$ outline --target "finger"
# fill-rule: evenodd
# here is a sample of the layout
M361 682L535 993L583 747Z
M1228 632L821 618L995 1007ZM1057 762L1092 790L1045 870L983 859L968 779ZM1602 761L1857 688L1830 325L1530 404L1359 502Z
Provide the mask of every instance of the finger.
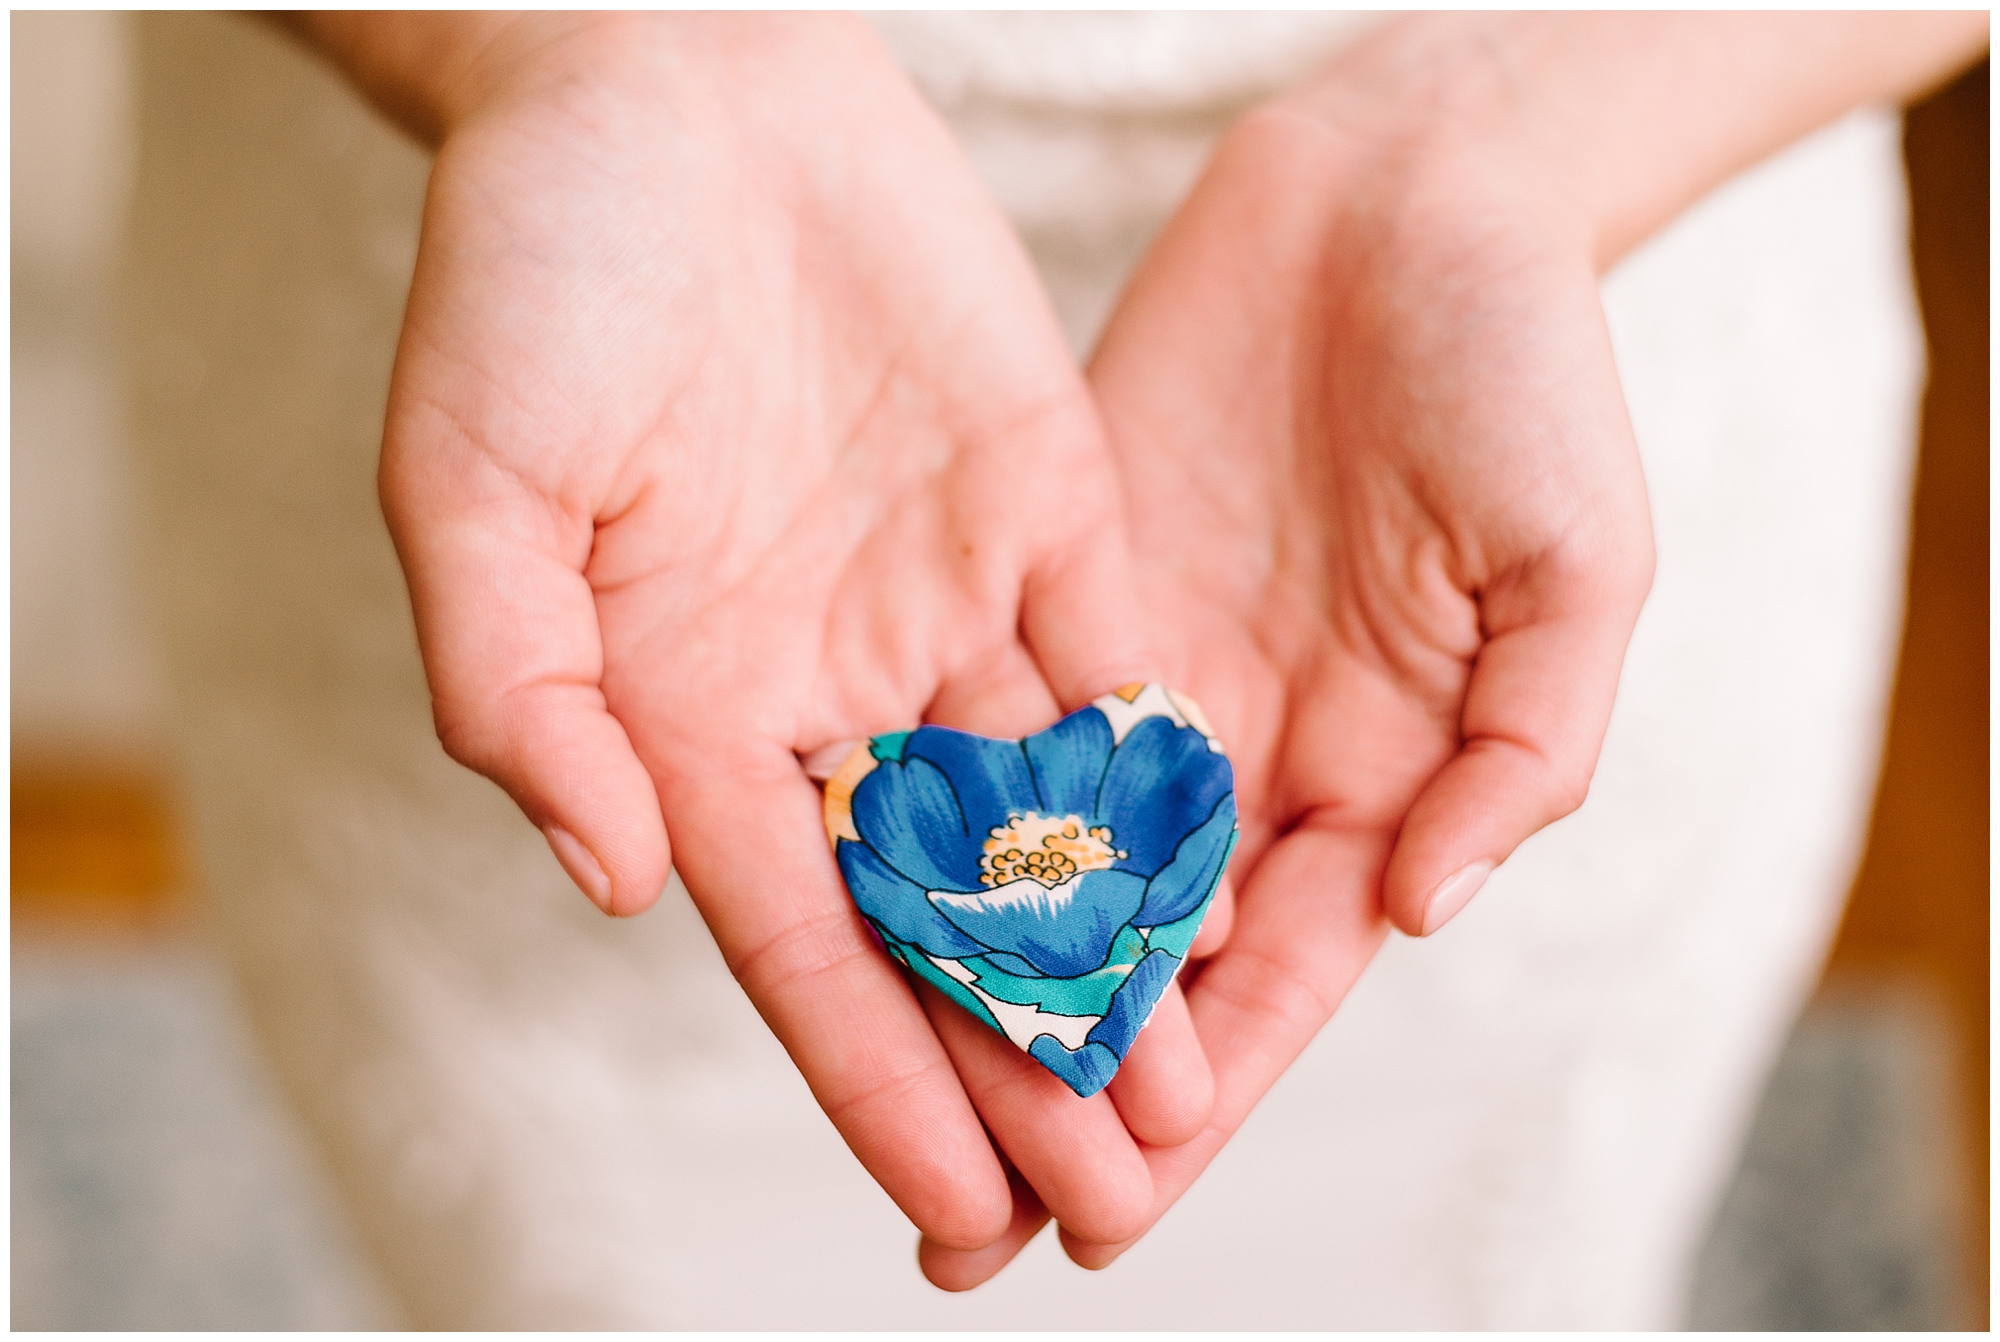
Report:
M1250 874L1238 906L1238 923L1228 945L1210 960L1189 991L1188 1009L1204 1050L1215 1067L1215 1102L1208 1124L1196 1138L1176 1147L1151 1147L1145 1151L1155 1191L1148 1228L1174 1204L1236 1132L1257 1103L1309 1043L1359 977L1388 932L1374 894L1389 844L1384 836L1301 827L1273 845ZM1080 1265L1094 1270L1109 1265L1139 1237L1114 1245L1094 1244L1063 1234L1064 1250Z
M1051 1215L1086 1242L1119 1242L1137 1233L1146 1222L1152 1202L1152 1178L1145 1161L1110 1098L1103 1092L1083 1099L1033 1058L962 1010L929 984L918 984L919 995L940 1038L956 1063L965 1089L1010 1162L1035 1191Z
M1027 650L1016 641L1002 648L983 652L945 680L924 713L926 722L1003 739L1020 737L1048 727L1060 714L1059 706Z
M1192 1135L1206 1119L1212 1091L1208 1065L1186 1016L1178 988L1170 987L1152 1021L1142 1030L1111 1084L1115 1108L1132 1135L1141 1141L1171 1144ZM1036 663L1018 643L976 660L974 675L955 679L942 687L926 717L938 724L1005 738L1022 736L1049 725L1059 712ZM1066 1166L1087 1161L1082 1151L1057 1155ZM1071 1225L1075 1215L1057 1208L1058 1218ZM1007 1148L1007 1134L994 1127L996 1138ZM1067 1170L1060 1175L1074 1181L1083 1175ZM1108 1187L1102 1195L1108 1199L1122 1195ZM1060 1084L1054 1093L1074 1099ZM1125 1079L1136 1068L1135 1079Z
M1162 994L1149 1021L1139 1033L1107 1089L1130 1133L1141 1142L1156 1146L1175 1146L1192 1139L1205 1127L1213 1108L1214 1084L1209 1062L1195 1033L1182 989L1176 980Z
M823 789L840 768L864 742L857 738L847 738L832 742L827 745L803 754L800 758L801 766L807 777Z
M1018 1172L1009 1171L1010 1188L1014 1198L1014 1216L1003 1236L984 1248L969 1251L949 1248L926 1238L919 1238L918 1263L926 1278L941 1289L958 1293L973 1288L992 1278L1012 1260L1052 1218L1043 1203Z
M589 516L571 516L462 452L399 450L393 437L382 458L381 489L385 511L407 579L439 737L450 756L499 784L546 837L567 874L602 910L624 916L655 903L670 873L668 838L654 786L619 721L607 711L602 690L603 654L593 593L582 571L595 531Z
M1462 909L1497 866L1526 838L1582 805L1601 749L1625 652L1650 576L1650 561L1621 584L1601 570L1584 577L1545 565L1511 588L1487 594L1481 606L1492 631L1478 653L1461 716L1462 745L1420 792L1408 812L1385 877L1383 905L1396 926L1410 935L1431 935Z
M945 1051L904 979L874 940L845 891L823 837L819 796L789 751L773 746L727 748L710 741L672 753L705 762L700 774L668 774L662 778L662 795L686 838L678 851L681 873L728 964L854 1153L924 1235L953 1249L980 1249L1004 1233L1013 1215L1005 1174Z
M1123 685L1156 680L1159 666L1137 598L1137 588L1114 488L1110 486L1099 520L1029 573L1023 587L1021 635L1051 690L1065 711L1075 709Z
M1234 888L1230 877L1226 872L1220 879L1209 909L1189 950L1189 961L1202 960L1217 953L1226 943L1233 927L1235 912Z

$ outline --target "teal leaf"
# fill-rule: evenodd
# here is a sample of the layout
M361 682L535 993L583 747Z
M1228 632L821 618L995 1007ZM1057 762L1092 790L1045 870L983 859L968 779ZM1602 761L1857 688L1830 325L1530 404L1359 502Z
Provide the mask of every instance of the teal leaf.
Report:
M871 739L869 746L872 755L879 761L901 762L906 745L913 732L905 731L885 734Z
M887 942L892 952L906 967L937 988L953 1001L997 1033L1005 1035L1005 1031L986 1005L962 983L941 969L919 950L893 942Z

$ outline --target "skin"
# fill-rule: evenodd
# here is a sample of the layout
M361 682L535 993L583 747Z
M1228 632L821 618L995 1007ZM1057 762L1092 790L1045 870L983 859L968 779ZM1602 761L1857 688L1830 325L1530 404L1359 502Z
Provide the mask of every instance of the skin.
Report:
M1152 1187L1137 1139L1174 1144L1206 1123L1212 1084L1177 990L1110 1091L1085 1100L928 989L921 998L876 947L839 879L800 758L831 743L930 721L1001 736L1031 731L1119 684L1152 678L1148 643L1132 598L1117 488L1095 408L1024 254L943 127L856 20L704 16L504 20L345 16L315 33L385 105L440 144L391 391L380 471L382 504L405 571L444 748L509 791L583 890L609 914L632 915L653 904L675 863L728 963L856 1154L928 1238L972 1250L1001 1237L1013 1214L1009 1172L1083 1239L1116 1243L1144 1226Z
M1239 122L1133 278L1089 368L1125 481L1134 542L1165 674L1199 698L1236 761L1244 838L1231 870L1241 889L1228 942L1191 977L1188 1005L1217 1080L1209 1128L1175 1149L1148 1149L1160 1215L1173 1205L1337 1007L1390 930L1433 934L1522 840L1583 803L1603 738L1626 645L1651 579L1653 553L1645 487L1596 289L1600 270L1722 178L1861 101L1916 92L1984 45L1984 16L1476 16L1428 16L1387 25L1314 81ZM970 1255L927 1244L926 1270L963 1290L994 1273L1040 1224L1024 1203L1006 1240ZM1072 1260L1102 1269L1127 1249L1064 1236ZM1687 86L1736 95L1685 112Z
M735 972L856 1152L923 1232L918 1259L934 1283L965 1290L996 1273L1054 1214L1077 1263L1105 1267L1175 1202L1336 1007L1390 929L1433 933L1522 839L1583 801L1653 561L1645 493L1595 290L1601 269L1719 180L1860 102L1918 91L1984 46L1984 15L1424 16L1394 21L1232 133L1131 284L1083 383L1068 361L1026 261L938 124L857 26L838 19L345 16L303 20L306 33L411 130L442 144L384 439L382 499L406 569L445 748L507 789L601 908L634 914L658 896L671 854ZM922 720L1017 736L1121 682L1159 678L1200 698L1236 761L1245 836L1183 997L1171 992L1108 1095L1082 1105L1035 1064L928 993L919 999L872 949L833 871L799 755Z

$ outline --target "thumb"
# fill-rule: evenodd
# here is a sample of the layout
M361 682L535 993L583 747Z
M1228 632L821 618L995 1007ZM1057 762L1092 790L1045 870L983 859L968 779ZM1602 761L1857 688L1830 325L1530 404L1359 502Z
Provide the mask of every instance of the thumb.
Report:
M1027 574L1022 593L1021 634L1062 711L1069 712L1123 685L1159 680L1159 662L1139 601L1137 579L1121 521L1113 509L1102 524L1076 535Z
M671 853L654 786L619 721L607 711L602 691L603 653L593 592L582 571L594 537L594 522L530 492L471 453L443 449L429 456L386 450L380 485L385 513L406 574L440 742L450 756L500 785L544 835L567 874L605 913L630 916L656 901L668 878Z
M1580 570L1547 558L1485 595L1481 614L1491 632L1477 655L1461 714L1461 747L1426 785L1408 811L1383 878L1384 909L1397 928L1415 937L1434 933L1466 906L1495 868L1525 839L1581 806L1587 794L1613 705L1624 654L1651 576L1650 541L1628 557Z

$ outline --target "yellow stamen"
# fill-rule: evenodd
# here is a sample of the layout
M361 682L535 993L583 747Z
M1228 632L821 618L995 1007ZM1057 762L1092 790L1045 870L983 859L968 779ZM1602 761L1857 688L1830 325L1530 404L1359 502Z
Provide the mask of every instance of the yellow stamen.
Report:
M1044 817L1032 811L1022 815L1010 815L1006 826L991 829L980 861L982 885L991 887L1005 885L1017 880L1031 879L1051 888L1083 871L1105 869L1128 854L1111 846L1112 832L1108 826L1088 827L1079 816Z

